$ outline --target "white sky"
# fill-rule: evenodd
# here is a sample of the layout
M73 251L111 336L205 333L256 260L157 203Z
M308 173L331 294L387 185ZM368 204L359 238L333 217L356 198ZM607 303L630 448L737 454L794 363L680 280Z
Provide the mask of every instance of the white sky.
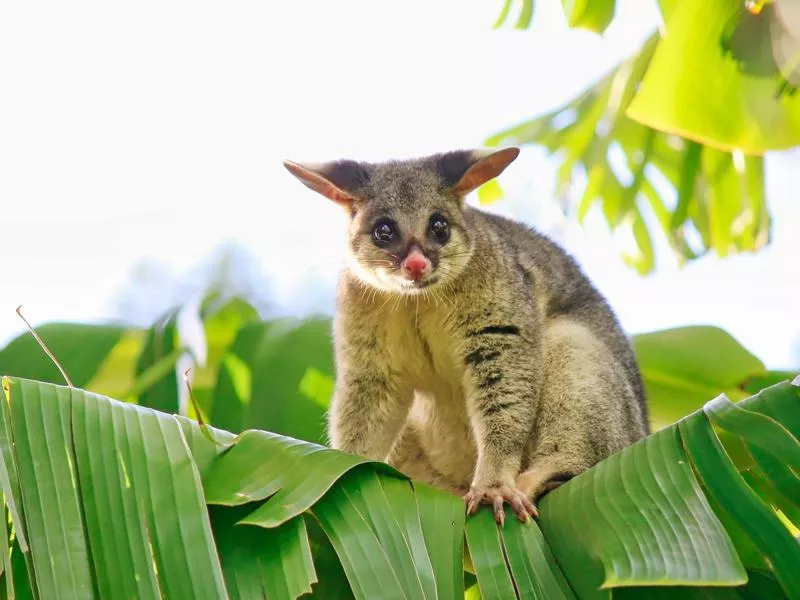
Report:
M281 159L311 160L347 157L377 160L479 145L488 134L564 102L639 46L657 23L655 1L618 1L618 17L604 38L566 28L558 0L538 1L534 30L490 30L502 0L417 0L395 3L348 0L292 2L46 2L28 1L0 5L0 345L24 328L13 311L21 303L33 324L55 319L96 320L113 315L113 299L141 258L153 257L179 270L193 266L223 240L236 240L251 249L277 283L278 303L303 305L300 295L314 282L329 295L344 244L343 218L336 207L299 185L281 166ZM773 247L757 255L718 261L710 257L678 272L668 261L654 277L640 278L622 264L607 232L598 221L586 231L570 226L559 233L612 302L630 333L691 322L721 324L772 367L799 366L800 240L797 235L800 153L775 156L768 164L768 192L775 220ZM553 168L534 150L526 150L500 180L512 198L495 208L549 229L560 226L551 205Z

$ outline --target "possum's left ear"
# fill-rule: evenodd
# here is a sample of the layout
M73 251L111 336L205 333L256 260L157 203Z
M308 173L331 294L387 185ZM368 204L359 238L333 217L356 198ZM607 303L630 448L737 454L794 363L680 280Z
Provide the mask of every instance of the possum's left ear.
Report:
M284 159L283 164L287 170L300 180L306 186L342 206L348 207L358 199L358 191L369 181L369 172L367 167L355 161L347 160L323 163L299 163Z
M513 146L499 150L487 150L483 149L459 151L455 151L440 155L436 159L436 168L442 178L454 193L460 196L466 195L485 183L501 174L519 155L520 149Z

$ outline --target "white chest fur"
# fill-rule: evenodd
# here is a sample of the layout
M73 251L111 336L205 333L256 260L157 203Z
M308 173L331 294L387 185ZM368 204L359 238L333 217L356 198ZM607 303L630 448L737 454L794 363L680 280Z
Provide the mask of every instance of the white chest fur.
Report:
M453 330L452 307L427 302L388 311L381 320L386 328L384 333L390 358L402 377L407 378L414 391L414 401L409 415L408 426L412 428L429 461L438 472L460 485L468 485L472 477L476 456L476 448L470 425L464 386L466 371L461 336Z

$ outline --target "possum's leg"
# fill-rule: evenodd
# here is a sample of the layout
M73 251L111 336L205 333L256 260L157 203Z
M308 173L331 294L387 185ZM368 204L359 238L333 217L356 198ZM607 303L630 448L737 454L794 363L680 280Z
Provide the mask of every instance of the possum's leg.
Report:
M423 482L453 494L461 496L468 491L451 481L433 466L425 452L420 442L416 431L412 424L407 424L389 454L388 463L413 479Z
M521 473L516 480L517 487L531 500L535 502L548 492L558 487L588 467L571 461L566 457L555 454L549 456L537 457L533 462L531 467Z
M509 504L520 520L527 521L537 510L524 494L516 488L515 477L520 471L528 447L540 400L541 347L538 328L520 326L531 321L534 317L515 306L502 309L495 305L484 307L478 303L472 308L474 312L463 317L466 331L461 345L465 367L464 382L464 393L477 455L469 491L464 496L468 514L474 514L482 503L492 506L497 523L503 524L505 517L504 505Z
M533 501L644 435L644 430L635 394L624 370L604 344L585 325L563 317L547 326L543 334L544 356L544 382L540 407L530 443L527 464L516 479L517 487Z

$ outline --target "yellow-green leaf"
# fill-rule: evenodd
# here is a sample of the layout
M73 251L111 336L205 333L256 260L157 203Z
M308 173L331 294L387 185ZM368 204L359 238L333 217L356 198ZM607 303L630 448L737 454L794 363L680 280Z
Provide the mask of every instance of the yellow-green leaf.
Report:
M800 144L800 94L792 94L786 78L798 84L797 67L780 58L787 44L800 53L800 41L791 37L774 2L767 5L756 15L745 10L745 3L734 0L710 0L706 2L679 2L670 13L667 36L659 43L639 91L627 111L628 116L641 123L666 132L670 132L727 151L739 149L748 154L759 154L768 150L787 149Z
M596 32L601 34L606 29L614 17L615 7L615 0L562 0L562 4L564 12L570 27L581 28Z

